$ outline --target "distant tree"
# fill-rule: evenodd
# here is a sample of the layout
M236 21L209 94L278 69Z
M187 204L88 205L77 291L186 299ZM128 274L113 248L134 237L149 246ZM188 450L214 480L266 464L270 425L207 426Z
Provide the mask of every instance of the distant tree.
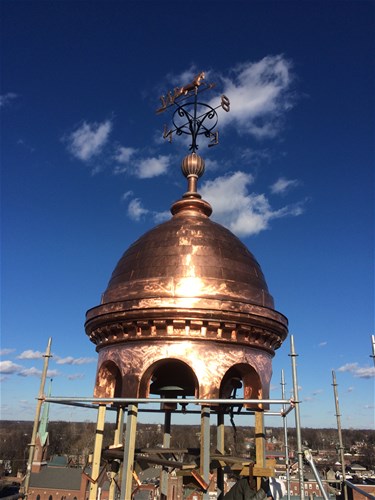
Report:
M96 424L91 422L77 422L51 421L48 427L50 443L49 451L50 455L59 454L65 455L78 465L83 464L87 457L93 450ZM24 421L0 421L0 459L9 463L13 474L19 470L25 471L33 423ZM344 429L342 433L345 452L352 450L359 453L358 461L368 468L375 469L375 430ZM250 445L254 437L254 428L250 426L237 425L242 417L235 417L236 433L231 425L225 427L225 442L226 452L235 455L254 458L254 449ZM302 428L301 432L303 441L312 449L327 449L331 454L332 464L338 459L338 434L337 429L322 429ZM177 448L196 448L200 446L200 425L174 425L172 416L171 446ZM137 437L136 446L143 448L161 446L163 439L163 426L155 424L139 423L137 427ZM267 432L267 439L273 439L281 452L284 442L283 428L273 428ZM104 434L104 446L112 445L115 426L111 423L106 423ZM297 450L296 428L288 428L288 445L291 452ZM211 424L211 451L216 450L216 426Z

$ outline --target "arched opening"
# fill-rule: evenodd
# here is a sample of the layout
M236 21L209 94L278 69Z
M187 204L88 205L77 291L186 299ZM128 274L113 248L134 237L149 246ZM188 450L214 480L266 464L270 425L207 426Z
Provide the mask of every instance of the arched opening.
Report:
M122 396L122 380L121 373L119 369L115 363L111 361L107 361L103 363L98 371L96 385L100 392L100 397L106 397L110 398Z
M177 359L172 358L158 361L151 365L143 374L140 384L140 397L149 397L149 395L159 395L162 397L186 397L193 396L198 397L198 380L192 368L184 362Z
M235 397L242 397L241 391L243 394L243 399L262 399L262 387L259 375L255 369L250 365L243 363L241 364L237 364L231 367L225 374L221 382L220 389L220 398L227 399ZM261 408L263 405L251 404L244 406L247 408Z

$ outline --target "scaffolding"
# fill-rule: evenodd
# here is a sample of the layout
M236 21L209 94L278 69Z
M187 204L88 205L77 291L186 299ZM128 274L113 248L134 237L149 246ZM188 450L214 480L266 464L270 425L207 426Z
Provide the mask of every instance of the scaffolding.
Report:
M258 405L256 409L252 408L244 413L236 413L236 415L255 415L255 444L256 460L254 465L242 458L242 462L247 466L243 470L257 478L257 485L259 489L261 476L274 476L274 468L266 459L264 418L268 416L279 417L283 420L287 490L288 500L291 499L287 415L294 411L298 462L298 479L301 500L305 499L303 460L310 462L311 456L303 449L301 437L301 428L296 360L297 356L294 345L294 337L290 335L290 354L292 367L293 397L289 399L285 398L285 386L284 371L281 372L281 399L236 399L168 398L131 398L53 397L44 395L44 389L51 352L51 338L49 339L44 359L44 363L31 441L23 490L26 498L29 492L29 486L39 420L42 404L49 403L96 409L97 415L94 449L92 459L90 493L89 500L96 500L98 496L98 479L102 473L101 462L103 455L103 435L107 410L116 412L116 422L112 448L116 450L117 462L123 462L120 471L120 485L114 481L115 474L111 472L111 481L109 493L109 500L131 499L134 471L136 431L139 411L164 413L164 427L162 448L157 449L166 453L179 451L170 449L171 427L171 413L192 414L200 414L200 427L199 470L192 471L193 476L200 486L205 500L209 498L208 488L210 481L210 460L215 459L220 464L217 470L217 491L219 500L224 494L224 481L223 464L233 464L237 460L225 455L224 440L224 418L230 408L243 406ZM160 485L161 499L167 499L167 476L166 467L175 464L169 460L158 460L162 468ZM217 415L217 430L216 455L210 454L210 435L211 415ZM332 371L341 456L343 458L343 451L336 379ZM312 467L323 496L327 498L319 476ZM161 403L161 409L148 409L141 406ZM167 410L169 404L182 405L182 410ZM347 500L347 484L344 473L343 478L345 500ZM200 405L200 410L191 410L189 405ZM275 405L282 407L279 411L269 411ZM126 416L125 436L123 431L125 412ZM124 434L124 446L121 445Z

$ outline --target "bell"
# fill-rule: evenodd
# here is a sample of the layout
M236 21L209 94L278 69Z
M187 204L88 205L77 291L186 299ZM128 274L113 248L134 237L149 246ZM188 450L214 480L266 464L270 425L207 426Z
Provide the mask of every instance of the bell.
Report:
M177 362L171 362L159 367L154 373L151 382L149 392L151 394L160 395L161 398L184 398L195 395L195 388L194 381L189 370L181 363ZM162 409L167 409L174 410L178 407L176 403L162 403Z
M186 391L184 388L177 386L172 385L158 386L157 381L157 380L151 384L150 389L150 393L153 394L160 395L161 397L168 398L177 398L177 397L186 395Z

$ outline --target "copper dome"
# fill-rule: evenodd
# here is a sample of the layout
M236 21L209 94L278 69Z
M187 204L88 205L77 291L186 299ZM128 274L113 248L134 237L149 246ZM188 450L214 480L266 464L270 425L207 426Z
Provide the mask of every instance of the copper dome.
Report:
M202 338L244 344L266 350L272 354L281 344L287 334L287 318L274 310L273 300L258 262L242 242L227 229L209 219L212 210L208 203L200 199L200 195L189 192L172 206L172 218L149 231L131 245L121 258L113 272L107 288L102 297L101 304L87 312L86 331L92 341L100 348L114 343L147 338L154 340L167 337L180 339Z
M200 301L206 299L227 300L273 308L274 304L261 269L255 258L240 240L224 227L212 221L201 211L181 210L168 221L150 230L131 245L121 258L113 272L107 288L103 296L102 303L114 302L132 299L139 300L150 299L166 301L170 304L188 298Z

